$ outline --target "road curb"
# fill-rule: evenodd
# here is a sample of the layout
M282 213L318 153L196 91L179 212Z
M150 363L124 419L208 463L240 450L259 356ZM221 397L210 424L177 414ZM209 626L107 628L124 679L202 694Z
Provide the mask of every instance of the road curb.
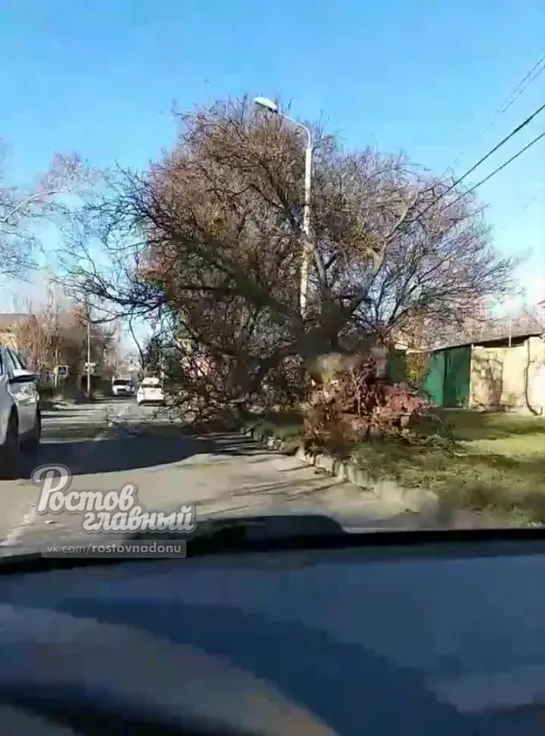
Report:
M440 528L504 528L510 524L505 519L490 513L482 513L459 507L430 490L423 488L406 488L391 480L375 480L352 459L342 460L323 453L309 453L300 445L295 451L289 451L302 463L313 466L320 471L373 493L376 497L393 506L398 506L405 511L421 515ZM269 449L286 454L286 448L293 450L292 446L281 438L257 427L242 427L241 433L263 444Z

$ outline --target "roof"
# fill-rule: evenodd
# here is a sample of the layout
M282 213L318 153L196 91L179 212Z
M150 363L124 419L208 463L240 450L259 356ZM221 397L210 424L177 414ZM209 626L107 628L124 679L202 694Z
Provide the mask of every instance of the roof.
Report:
M476 324L474 327L461 332L457 337L445 340L438 344L433 346L432 350L437 350L474 344L484 344L492 342L505 341L512 339L523 339L535 336L545 335L545 322L528 312L524 312L523 314L513 319L505 318L483 321L480 325Z
M23 320L28 318L30 314L20 313L0 313L0 329L3 330L9 329L13 327Z

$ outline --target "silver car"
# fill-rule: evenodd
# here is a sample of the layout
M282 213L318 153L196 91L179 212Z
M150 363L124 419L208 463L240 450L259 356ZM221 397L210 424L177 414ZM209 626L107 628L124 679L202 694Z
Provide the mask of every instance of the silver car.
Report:
M0 477L11 479L19 477L21 450L32 455L38 451L41 434L41 419L37 375L27 369L19 355L9 347L0 347Z

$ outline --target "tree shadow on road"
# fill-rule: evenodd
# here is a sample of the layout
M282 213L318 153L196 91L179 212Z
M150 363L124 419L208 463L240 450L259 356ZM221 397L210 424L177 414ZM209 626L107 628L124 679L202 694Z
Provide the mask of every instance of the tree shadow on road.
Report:
M263 452L255 442L236 434L226 434L210 436L198 436L189 434L180 430L167 434L145 432L133 434L113 428L106 437L97 437L92 426L79 425L71 428L65 427L48 433L48 441L42 444L38 457L25 460L23 477L29 477L33 469L46 465L63 465L69 468L73 475L81 475L128 471L178 463L196 455L229 456L253 455ZM211 463L214 459L203 457L203 463Z

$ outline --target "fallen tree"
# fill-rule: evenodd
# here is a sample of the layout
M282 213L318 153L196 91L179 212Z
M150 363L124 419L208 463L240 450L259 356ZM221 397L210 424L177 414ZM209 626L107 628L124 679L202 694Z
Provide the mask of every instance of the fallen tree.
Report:
M441 179L411 164L404 155L384 155L370 148L360 151L345 151L337 139L313 127L312 252L307 311L302 315L297 300L302 244L303 145L296 130L280 118L257 111L244 98L179 115L177 144L144 172L117 171L81 213L82 237L71 241L70 283L126 316L159 316L171 340L191 339L209 359L224 365L226 394L231 397L256 393L267 375L291 356L301 357L311 375L321 383L342 364L345 355L379 342L388 344L393 333L430 320L437 326L460 322L488 296L497 297L510 289L512 263L494 250L481 208L471 193L466 196L447 179Z

